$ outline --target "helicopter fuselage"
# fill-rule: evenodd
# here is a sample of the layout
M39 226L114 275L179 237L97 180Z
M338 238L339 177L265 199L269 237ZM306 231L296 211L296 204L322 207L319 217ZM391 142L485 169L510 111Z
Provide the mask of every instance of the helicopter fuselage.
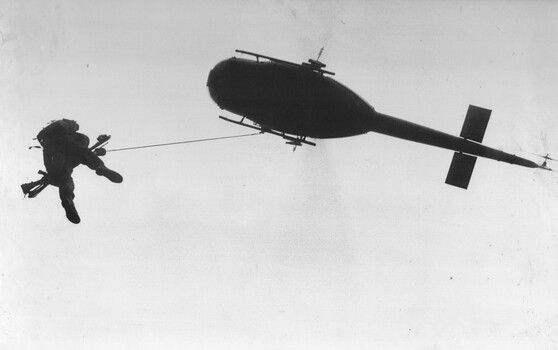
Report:
M351 90L329 77L306 68L283 65L273 62L260 62L238 58L231 58L216 65L209 75L208 84L211 97L221 108L247 118L260 125L286 133L317 138L334 138L358 135L368 132L367 122L374 113L374 109Z

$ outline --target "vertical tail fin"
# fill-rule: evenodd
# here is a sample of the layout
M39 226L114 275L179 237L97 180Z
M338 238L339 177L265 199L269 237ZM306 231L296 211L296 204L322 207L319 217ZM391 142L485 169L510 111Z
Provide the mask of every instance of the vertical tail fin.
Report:
M491 110L479 107L473 105L469 105L469 106L462 129L460 135L461 137L475 141L481 143L483 139L487 126L491 114Z
M469 184L476 161L477 157L456 152L455 151L447 176L445 183L451 185L465 189L467 189Z
M491 110L479 107L470 104L467 113L460 135L463 138L481 143L483 139L491 113ZM460 188L467 189L473 172L477 157L470 155L455 152L446 179L446 183Z

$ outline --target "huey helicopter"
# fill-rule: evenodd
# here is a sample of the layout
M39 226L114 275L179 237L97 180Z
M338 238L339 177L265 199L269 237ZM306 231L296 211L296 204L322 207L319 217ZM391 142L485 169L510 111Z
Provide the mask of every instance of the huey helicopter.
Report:
M547 156L544 163L540 165L532 161L481 144L492 110L470 105L459 137L378 112L354 92L330 77L336 74L323 68L327 66L319 61L323 48L316 60L310 59L300 64L290 62L256 53L240 50L235 52L255 57L255 60L233 57L220 62L209 73L207 84L211 98L220 108L241 116L241 121L219 116L223 120L282 137L295 148L304 144L315 146L308 138L326 139L353 136L367 133L371 131L399 138L455 151L445 183L467 190L477 156L527 167L552 170L546 166L546 160L553 160ZM243 123L245 118L251 120L254 124Z

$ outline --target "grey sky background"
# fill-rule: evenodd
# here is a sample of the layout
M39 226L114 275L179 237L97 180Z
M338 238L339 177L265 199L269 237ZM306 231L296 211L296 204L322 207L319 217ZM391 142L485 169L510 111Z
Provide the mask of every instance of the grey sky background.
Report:
M280 138L264 135L241 139L109 153L104 162L125 176L122 185L113 184L84 167L75 170L76 204L83 221L77 226L67 222L55 188L48 188L37 199L23 199L19 184L37 179L36 171L43 168L41 150L28 150L33 138L48 121L64 117L74 119L91 139L104 132L113 136L107 149L247 133L243 128L217 119L223 112L211 101L205 85L209 70L221 60L232 56L237 48L298 62L315 57L324 45L322 59L335 76L381 112L455 134L459 133L469 103L493 109L484 144L533 159L522 150L558 156L557 92L558 88L558 4L550 1L437 2L291 1L59 1L0 1L0 99L1 190L0 195L0 349L496 349L555 348L558 341L558 187L556 174L479 159L468 191L443 184L453 152L373 134L337 140L318 140L316 147L302 147L293 152Z

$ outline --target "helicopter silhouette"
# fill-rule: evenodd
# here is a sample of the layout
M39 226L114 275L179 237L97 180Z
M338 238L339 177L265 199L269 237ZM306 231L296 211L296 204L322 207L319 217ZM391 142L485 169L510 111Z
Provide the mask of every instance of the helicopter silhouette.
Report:
M530 160L483 145L482 142L492 110L470 104L459 136L455 136L424 126L378 112L353 91L332 78L335 73L324 69L326 65L319 61L322 50L316 60L312 59L299 64L243 50L235 51L255 58L251 59L233 57L219 62L209 73L207 83L210 96L219 107L242 117L240 121L220 116L223 120L281 137L295 148L304 144L316 146L306 138L322 139L348 137L373 132L446 149L453 150L454 154L445 183L467 190L477 158L482 157L530 168L551 169L546 166L546 161L540 165ZM244 122L245 118L251 120L253 125Z

